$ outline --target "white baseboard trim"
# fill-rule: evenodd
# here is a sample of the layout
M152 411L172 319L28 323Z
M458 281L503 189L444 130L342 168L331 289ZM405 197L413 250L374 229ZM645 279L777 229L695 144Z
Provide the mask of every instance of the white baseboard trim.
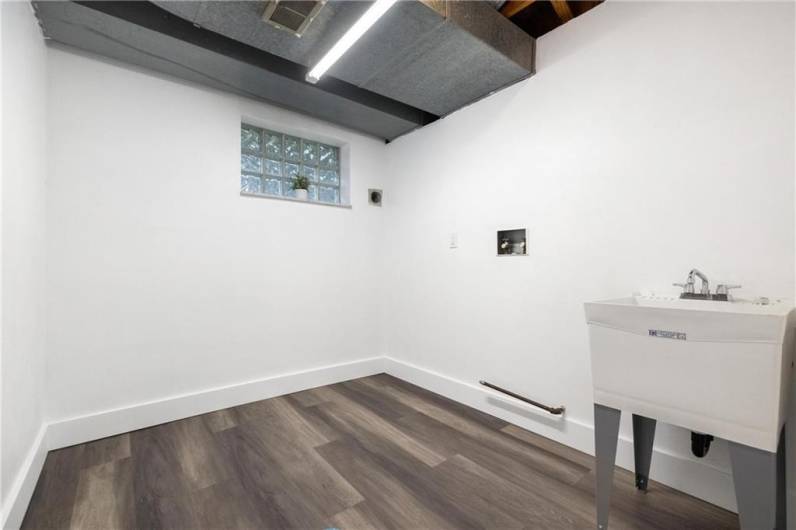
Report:
M50 449L55 449L119 434L213 411L299 391L383 372L383 356L300 371L174 396L134 405L65 419L49 423L48 444Z
M12 484L4 503L6 510L3 514L4 518L0 522L0 528L7 530L16 530L20 527L40 474L47 454L47 424L42 424L26 457L21 468Z
M594 455L594 440L593 425L565 416L557 419L531 406L509 398L504 398L474 382L466 382L446 376L428 369L385 356L384 369L388 374L444 396L586 453ZM684 458L656 448L651 471L651 478L661 483L732 511L737 511L732 475L727 471L705 463ZM617 454L617 465L633 471L633 449L632 440L622 436L619 440Z
M257 380L204 390L69 418L43 424L20 472L7 498L8 511L0 528L7 530L16 530L21 524L43 466L47 451L90 441L238 405L384 372L382 356L273 376Z

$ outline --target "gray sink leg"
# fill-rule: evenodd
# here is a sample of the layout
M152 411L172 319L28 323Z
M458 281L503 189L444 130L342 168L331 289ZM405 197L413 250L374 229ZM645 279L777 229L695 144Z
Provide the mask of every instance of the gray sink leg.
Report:
M745 530L786 530L785 487L784 429L779 442L778 452L774 453L729 441L730 454L741 528Z
M787 460L786 456L787 452L787 431L786 426L783 426L778 446L777 461L777 522L778 528L787 529Z
M651 461L653 450L653 444L656 426L656 420L639 415L633 414L632 418L633 428L633 438L635 469L635 479L637 490L647 491Z
M595 425L596 486L597 527L601 530L607 529L610 509L610 501L613 485L613 478L618 438L621 411L595 403L594 407Z

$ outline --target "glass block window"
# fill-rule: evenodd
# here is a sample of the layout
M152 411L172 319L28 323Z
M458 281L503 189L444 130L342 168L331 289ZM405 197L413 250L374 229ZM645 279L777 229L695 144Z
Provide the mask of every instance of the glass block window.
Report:
M328 145L310 140L277 132L246 124L241 124L241 193L272 195L286 197L294 197L293 183L298 175L305 175L310 182L308 193L311 201L339 204L341 200L340 153L339 147Z

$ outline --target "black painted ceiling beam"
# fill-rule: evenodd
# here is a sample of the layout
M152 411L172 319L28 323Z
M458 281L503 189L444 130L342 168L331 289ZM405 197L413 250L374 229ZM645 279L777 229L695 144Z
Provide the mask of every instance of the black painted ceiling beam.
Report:
M75 1L80 5L126 21L223 55L293 80L350 100L422 126L437 120L438 116L330 76L324 76L315 86L306 82L305 77L309 68L275 55L198 26L187 20L173 14L148 1Z
M438 119L437 115L330 76L324 77L317 85L306 82L306 66L200 26L149 1L51 1L33 0L33 5L45 38L49 41L210 87L252 98L389 141Z

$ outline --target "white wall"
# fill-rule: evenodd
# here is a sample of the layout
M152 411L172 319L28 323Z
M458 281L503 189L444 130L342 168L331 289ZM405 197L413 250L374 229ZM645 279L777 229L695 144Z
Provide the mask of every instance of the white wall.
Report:
M51 47L49 81L51 149L49 158L48 217L49 284L48 415L56 420L300 370L383 355L383 334L380 328L379 249L383 231L381 210L367 206L367 188L383 184L383 142L264 105ZM240 123L243 116L270 127L346 144L351 156L352 209L239 196Z
M539 39L538 75L388 145L388 165L393 171L384 197L388 215L390 308L387 349L393 357L468 383L486 379L548 403L567 405L567 421L557 425L531 417L527 424L576 446L574 424L592 426L592 392L583 301L628 295L637 290L682 281L689 269L697 265L715 280L729 280L745 285L740 294L791 296L794 291L794 11L793 3L642 3L608 2ZM528 227L530 258L495 258L496 229ZM688 433L661 427L657 439L659 451L689 457ZM679 486L729 507L734 503L731 487L704 492L698 480L670 480ZM718 443L705 462L727 472L726 448ZM448 249L449 233L458 232L459 249Z
M576 426L591 426L591 383L582 302L680 281L694 264L715 278L741 282L749 295L794 293L794 6L788 3L606 3L540 39L537 76L388 145L336 127L250 101L57 48L48 49L47 104L42 103L41 39L3 9L3 106L29 81L32 88L14 96L14 121L4 116L4 152L11 148L32 178L10 180L3 159L3 395L19 414L10 446L3 433L3 462L19 462L41 421L39 373L44 332L47 348L46 417L54 421L285 373L385 354L465 383L488 379L569 410L563 425L528 415L523 424L577 446ZM238 196L239 126L242 116L274 127L349 145L353 199L352 210ZM495 259L495 229L528 226L531 257ZM687 458L687 433L661 428L659 449ZM728 506L726 492L707 491L683 478L678 486ZM386 187L384 209L368 207L365 189ZM726 449L719 443L706 462L727 474ZM47 156L39 156L43 135L35 136L47 107ZM32 32L12 41L27 51L7 60L9 42L25 28ZM46 278L46 331L40 301L41 278ZM45 218L48 271L43 271L41 242ZM458 232L459 249L447 249L449 233ZM3 432L8 433L9 414L3 401ZM14 473L4 467L2 484Z
M2 295L0 330L0 401L2 405L0 429L0 461L2 465L0 480L0 498L4 507L8 508L9 494L19 478L43 420L44 341L45 337L43 295L45 276L45 192L47 144L46 125L46 49L30 5L26 2L0 2L2 51L2 161L0 219L2 233L0 291Z

